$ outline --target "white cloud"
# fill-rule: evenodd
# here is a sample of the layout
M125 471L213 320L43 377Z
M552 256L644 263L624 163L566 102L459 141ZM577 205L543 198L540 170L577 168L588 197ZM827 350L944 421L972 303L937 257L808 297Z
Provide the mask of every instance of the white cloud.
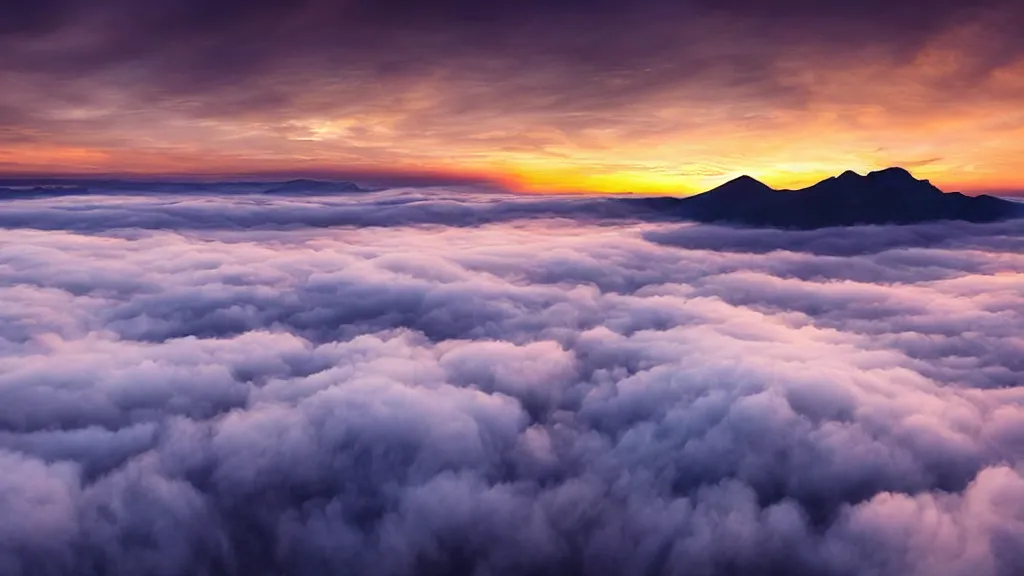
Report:
M506 214L480 226L386 223L374 198L322 202L319 214L345 213L374 226L312 227L309 213L290 212L297 200L252 202L208 199L191 213L203 226L180 225L188 208L160 198L97 199L104 216L73 218L59 201L11 201L0 237L0 425L0 509L18 511L0 516L0 571L6 574L639 573L1015 574L1024 568L1024 475L1022 471L1024 274L1020 224L944 225L790 233L563 218L577 211L568 199L536 204L529 220L508 216L501 202L459 204L458 197L423 199L422 214Z

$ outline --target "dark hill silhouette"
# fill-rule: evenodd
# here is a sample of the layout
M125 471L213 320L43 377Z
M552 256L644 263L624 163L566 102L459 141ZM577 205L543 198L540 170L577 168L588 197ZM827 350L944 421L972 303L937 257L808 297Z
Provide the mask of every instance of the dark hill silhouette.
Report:
M89 193L89 189L85 187L76 185L37 185L35 186L6 186L0 187L0 200L7 199L24 199L45 196L58 196L81 195Z
M906 224L940 220L959 220L975 222L986 222L1024 216L1024 205L985 195L972 197L955 192L945 193L926 180L918 180L903 168L889 168L862 175L849 171L800 190L775 190L748 176L740 177L707 192L687 198L654 198L641 200L645 207L665 215L705 222L719 222L743 225L803 229L864 224Z
M342 182L324 181L305 179L297 179L284 182L270 184L264 191L264 193L271 194L288 194L293 193L306 194L313 193L322 194L339 193L362 192L363 190L356 184L349 182Z
M30 198L69 195L104 194L199 194L225 195L242 194L293 195L325 195L364 192L362 188L352 182L299 179L284 181L187 181L92 179L13 179L0 179L0 199Z

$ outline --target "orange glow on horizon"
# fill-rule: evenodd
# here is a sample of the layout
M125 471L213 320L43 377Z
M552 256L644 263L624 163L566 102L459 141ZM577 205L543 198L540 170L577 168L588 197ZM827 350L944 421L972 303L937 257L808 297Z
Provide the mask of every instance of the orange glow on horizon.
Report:
M937 39L904 62L864 53L846 62L816 61L805 53L779 63L782 88L800 95L795 99L741 91L724 95L696 86L672 86L611 107L567 113L505 100L501 89L457 79L429 77L407 82L389 98L336 109L324 108L320 99L308 109L287 110L275 119L246 115L197 119L182 113L155 110L129 116L116 116L117 106L99 106L90 112L90 131L59 130L10 144L0 151L0 174L94 174L220 176L244 174L429 174L486 179L523 192L614 192L694 194L746 173L777 188L799 188L849 169L862 172L898 165L948 191L1024 193L1024 112L1024 62L1008 62L975 79L950 98L947 84L957 81L970 65L954 48L984 31L965 29ZM57 110L50 116L80 120L85 111Z
M641 165L628 170L600 166L500 166L489 169L462 170L452 167L432 168L428 166L390 167L387 172L377 165L352 165L341 167L325 162L310 161L302 162L285 161L262 163L257 167L243 158L224 158L212 167L208 157L195 159L179 156L168 158L147 154L132 154L132 162L125 162L125 154L109 151L55 147L50 149L30 151L8 150L0 155L0 174L12 177L97 177L219 179L243 178L262 179L291 178L311 174L318 178L359 180L364 179L415 178L425 175L439 181L491 182L508 190L523 193L585 194L589 193L691 195L708 190L740 176L751 176L777 189L800 189L850 169L862 174L900 164L886 161L809 164L801 165L760 163L712 174L671 174L659 165L646 170ZM1024 195L1024 182L1013 172L1004 174L976 171L965 173L947 172L940 166L906 166L917 178L926 179L946 191Z

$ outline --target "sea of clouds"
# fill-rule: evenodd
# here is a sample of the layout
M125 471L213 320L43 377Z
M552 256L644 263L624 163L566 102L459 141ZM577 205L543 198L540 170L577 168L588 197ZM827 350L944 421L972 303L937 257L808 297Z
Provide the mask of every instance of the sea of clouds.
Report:
M1024 222L873 227L787 232L623 219L610 201L403 190L325 198L103 195L6 200L0 207L0 568L2 576L95 575L657 575L1015 575L1024 573Z

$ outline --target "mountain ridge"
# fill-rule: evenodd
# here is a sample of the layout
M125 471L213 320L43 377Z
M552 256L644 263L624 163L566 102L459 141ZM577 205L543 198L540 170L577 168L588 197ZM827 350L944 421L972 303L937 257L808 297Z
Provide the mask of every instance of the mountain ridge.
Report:
M1024 216L1024 205L987 195L968 196L958 192L945 192L925 180L917 179L905 168L891 167L862 175L849 170L804 188L792 190L777 190L749 176L741 176L703 193L684 198L659 198L647 203L647 207L668 216L699 221L754 226L801 229L874 224L908 224L940 220L960 220L974 222L988 222Z
M369 191L355 183L347 181L316 180L301 178L282 181L276 180L237 180L209 181L112 179L34 178L2 178L0 182L0 200L7 199L96 194L109 194L160 193L215 194L227 195L240 194L291 195L340 194L358 193Z

